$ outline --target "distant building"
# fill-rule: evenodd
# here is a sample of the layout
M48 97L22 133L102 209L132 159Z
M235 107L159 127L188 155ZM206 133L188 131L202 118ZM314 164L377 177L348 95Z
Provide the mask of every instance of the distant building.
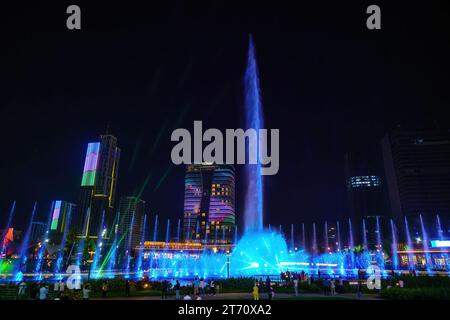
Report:
M46 232L46 223L42 222L34 221L31 224L31 229L30 240L32 243L43 239L43 237Z
M142 234L144 229L145 201L142 200L136 197L128 196L126 197L121 197L120 200L118 210L118 238L123 239L120 245L122 248L126 248L129 244L129 248L134 248L139 245L142 238Z
M115 192L117 183L120 155L120 150L117 145L117 138L110 134L105 134L100 136L100 141L89 143L87 149L81 184L81 193L78 214L80 223L81 236L96 238L104 226L111 227L114 217ZM101 227L101 221L104 213L104 225Z
M75 213L76 208L75 204L60 200L52 201L52 218L50 222L50 232L63 233L65 229L67 224L70 224L71 219Z
M437 214L444 218L450 216L450 130L407 130L398 128L386 134L382 141L382 148L390 206L397 225L403 223L403 216L416 217L421 214L430 220Z
M202 164L187 165L185 179L184 215L183 218L183 233L185 241L190 241L206 243L229 243L231 242L235 224L235 173L234 166L230 165Z
M354 230L363 230L362 225L362 219L366 219L366 236L369 247L373 248L376 243L376 231L372 222L379 216L381 221L386 220L381 218L385 216L387 211L382 176L382 164L379 155L375 149L365 148L362 151L350 153L345 155L345 163L346 185L350 217L353 219ZM364 237L362 233L361 234L355 233L354 236L356 242L361 244Z

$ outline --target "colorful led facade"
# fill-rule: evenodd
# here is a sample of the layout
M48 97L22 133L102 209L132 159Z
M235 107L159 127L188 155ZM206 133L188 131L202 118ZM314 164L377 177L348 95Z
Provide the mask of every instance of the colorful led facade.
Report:
M76 205L65 201L57 200L52 202L52 217L50 226L50 230L56 232L63 232L66 224L68 222L69 216L70 218L69 212L74 210Z
M111 225L114 218L114 206L120 156L120 149L117 145L117 138L110 134L100 135L100 141L88 144L84 168L83 173L79 206L79 222L81 236L94 238L98 236L99 228L107 227ZM100 226L102 220L103 212L105 213L104 222L105 226Z
M202 165L187 165L185 180L184 214L183 219L183 233L185 241L193 241L205 243L229 243L231 240L231 234L234 230L235 220L235 173L233 165L200 164Z
M93 143L89 143L87 149L84 168L82 177L82 181L81 186L95 186L95 181L97 170L99 157L100 147L100 142L95 142Z
M54 204L52 217L51 226L50 230L56 230L58 225L59 218L61 209L61 201L55 201Z

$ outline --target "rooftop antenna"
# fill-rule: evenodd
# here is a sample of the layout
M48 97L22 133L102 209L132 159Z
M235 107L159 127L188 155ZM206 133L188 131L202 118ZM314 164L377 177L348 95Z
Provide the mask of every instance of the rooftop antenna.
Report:
M109 134L110 128L110 120L107 121L106 130L106 134Z

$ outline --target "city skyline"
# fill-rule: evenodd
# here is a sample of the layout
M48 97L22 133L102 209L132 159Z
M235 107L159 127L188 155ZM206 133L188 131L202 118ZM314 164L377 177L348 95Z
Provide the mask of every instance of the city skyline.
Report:
M280 173L265 179L266 220L275 225L288 221L339 220L348 216L344 162L344 155L370 144L380 151L380 142L385 133L401 123L404 127L433 126L449 127L446 107L450 100L443 80L448 69L448 44L442 41L438 20L421 27L411 25L406 29L386 15L385 20L397 33L368 34L361 28L347 29L360 23L347 12L348 19L343 22L330 13L323 13L319 20L306 13L321 11L315 5L308 5L307 9L297 15L279 14L269 21L260 13L247 22L240 19L231 22L218 16L208 31L192 33L197 23L189 16L174 14L172 27L164 30L165 23L159 19L136 20L126 19L113 28L140 26L139 31L107 36L110 30L91 22L89 31L82 37L67 35L63 27L46 34L38 33L35 39L43 45L37 48L34 42L20 43L26 34L26 25L17 26L14 43L4 52L9 62L4 74L11 75L11 81L5 83L5 108L2 114L6 120L0 134L12 137L3 142L11 156L1 158L0 173L5 182L1 187L0 214L8 212L11 201L16 199L19 223L25 224L34 202L38 201L38 217L45 221L50 202L58 198L77 204L80 176L86 144L105 131L109 122L111 132L118 137L123 152L117 194L131 195L143 190L142 197L154 212L175 220L183 213L184 168L170 164L170 134L174 128L190 127L193 120L203 120L207 127L236 128L241 126L242 86L248 34L253 33L260 70L264 109L267 127L281 128ZM238 225L242 218L243 189L241 168L237 167L236 202ZM333 12L358 11L338 5ZM76 66L68 72L63 66L67 61ZM49 20L39 27L42 32L54 21ZM410 16L418 15L419 8L412 6ZM18 68L25 63L31 67L25 70ZM199 17L200 21L211 23L207 17ZM118 8L112 6L111 13L117 13ZM186 26L185 32L180 32L179 26ZM90 60L82 57L89 52ZM14 75L17 70L21 82Z

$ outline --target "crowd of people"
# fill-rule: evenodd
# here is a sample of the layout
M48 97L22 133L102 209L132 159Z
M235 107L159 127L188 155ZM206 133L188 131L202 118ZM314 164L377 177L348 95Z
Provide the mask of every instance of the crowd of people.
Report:
M178 300L192 300L193 298L197 300L201 300L203 296L207 295L212 296L216 296L218 287L213 278L208 281L202 277L195 277L190 286L192 287L192 297L188 294L182 297L181 294L181 285L179 281L180 280L176 280L175 285L166 280L163 280L162 285L162 299L167 299L167 293L170 288L173 287L175 294L175 298Z

